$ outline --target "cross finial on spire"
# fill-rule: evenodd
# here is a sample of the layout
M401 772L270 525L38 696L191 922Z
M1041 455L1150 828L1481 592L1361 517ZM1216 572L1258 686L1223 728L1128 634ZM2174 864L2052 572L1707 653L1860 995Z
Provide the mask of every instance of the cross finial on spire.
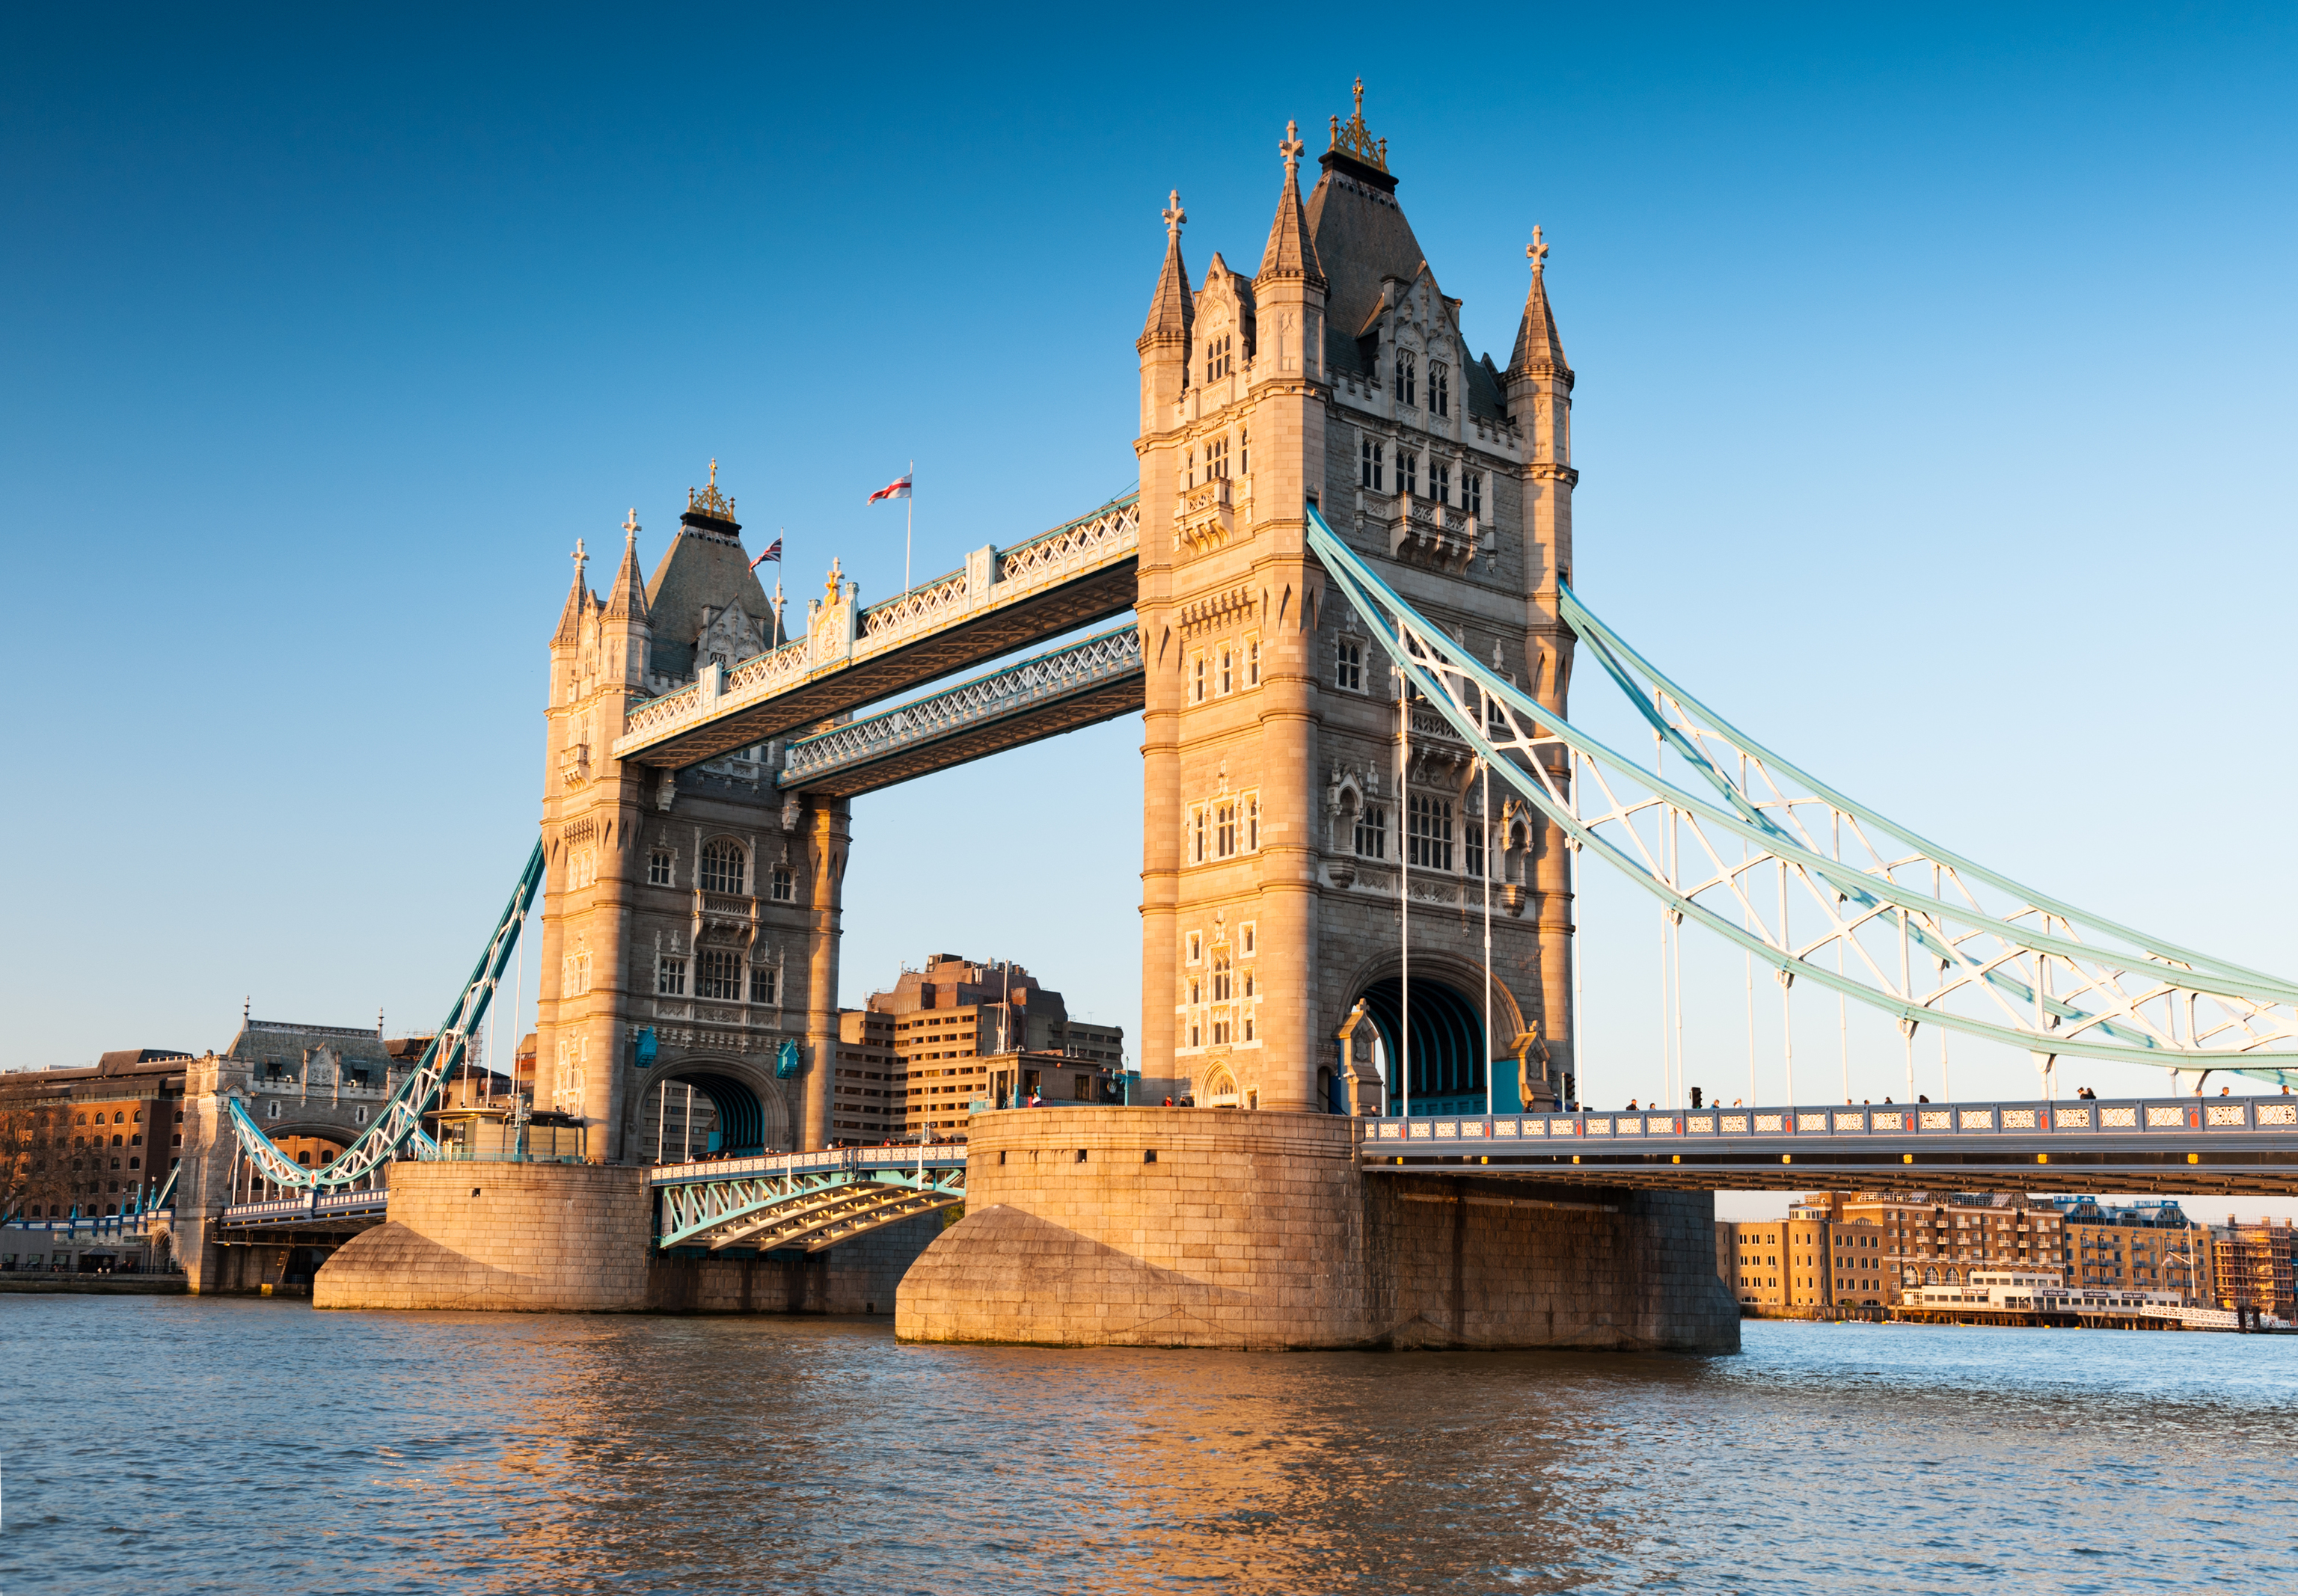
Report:
M1306 148L1297 136L1297 122L1288 120L1285 139L1279 146L1289 179L1295 177L1301 157Z
M626 533L626 543L634 544L635 533L641 528L636 519L635 507L631 507L624 528Z
M578 537L576 547L571 556L575 564L578 580L587 558L584 541Z
M1354 104L1354 113L1358 120L1361 121L1361 109L1364 89L1361 77L1358 76L1354 81L1353 92Z
M1531 244L1527 244L1525 252L1532 264L1532 270L1537 275L1544 270L1544 259L1551 247L1544 242L1542 227L1535 223Z
M709 470L708 487L715 489L715 482L716 461L714 457L709 463Z
M839 558L834 556L832 564L826 580L826 590L831 599L834 600L838 595L842 577L842 569Z
M1170 191L1169 205L1161 214L1168 227L1169 237L1177 238L1187 219L1178 196L1178 188Z

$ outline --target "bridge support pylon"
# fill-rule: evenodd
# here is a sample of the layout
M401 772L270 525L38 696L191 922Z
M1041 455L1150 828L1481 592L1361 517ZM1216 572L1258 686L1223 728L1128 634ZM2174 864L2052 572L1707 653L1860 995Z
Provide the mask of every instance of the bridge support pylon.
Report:
M972 1119L966 1217L937 1237L904 1278L897 1301L897 1332L913 1341L1180 1346L1265 1350L1355 1347L1556 1347L1725 1352L1740 1346L1738 1307L1715 1271L1711 1195L1530 1185L1476 1175L1385 1174L1363 1162L1352 1121L1327 1114L1150 1108L1077 1108L984 1112Z

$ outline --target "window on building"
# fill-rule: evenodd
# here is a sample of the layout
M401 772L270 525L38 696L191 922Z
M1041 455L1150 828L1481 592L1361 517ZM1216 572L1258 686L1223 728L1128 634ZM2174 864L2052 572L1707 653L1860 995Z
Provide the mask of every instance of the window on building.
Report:
M779 1002L780 971L775 967L765 965L753 965L749 972L749 1001L754 1004L774 1005Z
M1399 351L1394 359L1394 381L1399 402L1406 406L1417 406L1417 362L1415 355L1409 351Z
M1484 478L1482 472L1467 471L1462 475L1462 490L1463 506L1470 516L1481 517Z
M1210 839L1208 814L1204 806L1194 806L1189 812L1189 836L1188 844L1191 864L1201 864L1206 862Z
M1449 371L1445 365L1432 362L1429 373L1429 407L1435 415L1449 416Z
M1184 486L1190 487L1196 485L1195 465L1195 451L1192 449L1185 451L1185 475Z
M1335 687L1346 690L1363 691L1363 655L1361 643L1343 636L1336 641Z
M569 889L579 889L595 885L597 870L595 848L584 847L569 850L566 884Z
M1261 643L1257 636L1248 636L1244 646L1244 658L1245 685L1250 688L1261 685Z
M1409 863L1415 867L1449 872L1452 867L1452 806L1450 801L1425 795L1413 795L1409 801Z
M1217 691L1225 696L1233 691L1235 687L1236 657L1234 649L1226 644L1218 652Z
M1218 1003L1229 1001L1233 994L1233 982L1230 949L1225 945L1216 946L1213 952L1211 978L1212 1001Z
M747 855L741 845L730 839L719 839L708 842L702 850L700 868L700 883L704 890L737 895L745 893L747 881Z
M665 955L658 957L657 992L664 996L684 996L686 991L687 963L684 957Z
M1188 963L1194 964L1199 963L1202 957L1202 933L1195 931L1188 933L1186 941L1186 956Z
M1257 792L1246 794L1244 802L1244 817L1243 848L1249 852L1257 851L1259 845L1259 805Z
M1368 803L1359 812L1354 829L1355 853L1364 858L1385 859L1387 827L1385 806Z
M776 901L788 902L793 899L793 880L791 872L787 865L775 865L772 871L771 882L772 897Z
M1214 806L1214 854L1217 858L1233 857L1236 851L1237 831L1237 805L1233 801L1224 801Z
M1250 458L1249 428L1240 426L1238 435L1239 459L1238 471L1241 475L1250 475Z
M1469 824L1464 830L1465 870L1469 876L1479 878L1484 877L1487 854L1484 828L1480 824Z
M1216 1018L1211 1023L1211 1041L1213 1046L1225 1046L1230 1043L1230 1022L1225 1019Z
M1241 928L1241 948L1243 956L1252 956L1256 950L1257 939L1257 927L1255 922L1246 922Z
M1205 365L1205 381L1209 383L1232 374L1234 368L1234 334L1224 334L1208 341Z
M1360 486L1377 492L1385 492L1385 444L1366 436L1360 442Z
M1438 502L1449 505L1451 501L1450 463L1432 459L1429 471L1430 496Z
M724 1001L740 1000L743 988L743 968L739 949L704 949L700 955L697 985L697 996Z
M1397 472L1400 492L1408 495L1417 495L1418 492L1418 457L1416 451L1399 450L1397 456Z
M655 850L649 854L649 881L650 884L667 887L673 885L672 855L667 851Z
M1191 702L1203 703L1208 698L1209 677L1208 662L1203 653L1191 656Z
M1206 446L1206 477L1209 482L1227 478L1228 475L1228 442L1226 436L1209 441Z

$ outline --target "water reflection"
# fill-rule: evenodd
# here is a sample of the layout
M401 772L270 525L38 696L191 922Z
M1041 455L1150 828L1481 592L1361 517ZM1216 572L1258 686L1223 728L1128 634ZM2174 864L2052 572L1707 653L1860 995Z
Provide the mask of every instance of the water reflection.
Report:
M10 1298L0 1323L8 1369L39 1370L56 1398L11 1404L7 1517L0 1554L4 1588L575 1591L1163 1592L1791 1590L1818 1583L1952 1592L2201 1587L2235 1557L2256 1589L2290 1580L2298 1509L2279 1463L2298 1406L2298 1342L2229 1336L1750 1325L1742 1357L1715 1360L1552 1354L1225 1354L898 1346L883 1321L320 1314L277 1302Z

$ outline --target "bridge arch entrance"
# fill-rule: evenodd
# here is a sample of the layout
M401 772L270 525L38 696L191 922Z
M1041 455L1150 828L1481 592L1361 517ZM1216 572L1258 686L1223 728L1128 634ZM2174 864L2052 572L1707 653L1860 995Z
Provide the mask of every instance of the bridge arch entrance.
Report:
M1523 1107L1517 1073L1503 1057L1495 1068L1500 1036L1515 1032L1513 1002L1500 985L1494 985L1494 1034L1488 1042L1481 1002L1444 977L1415 975L1409 985L1409 1048L1406 1047L1408 1020L1407 990L1400 975L1370 980L1359 994L1376 1037L1385 1113L1402 1113L1408 1100L1402 1064L1409 1057L1410 1109L1413 1114L1478 1114L1485 1112L1487 1077L1492 1076L1491 1104L1495 1112L1516 1112ZM1320 1075L1329 1107L1338 1103L1340 1086Z
M635 1121L627 1144L638 1160L676 1163L707 1155L741 1156L790 1149L789 1114L779 1091L738 1063L715 1059L689 1059L657 1067L644 1080L637 1096Z

